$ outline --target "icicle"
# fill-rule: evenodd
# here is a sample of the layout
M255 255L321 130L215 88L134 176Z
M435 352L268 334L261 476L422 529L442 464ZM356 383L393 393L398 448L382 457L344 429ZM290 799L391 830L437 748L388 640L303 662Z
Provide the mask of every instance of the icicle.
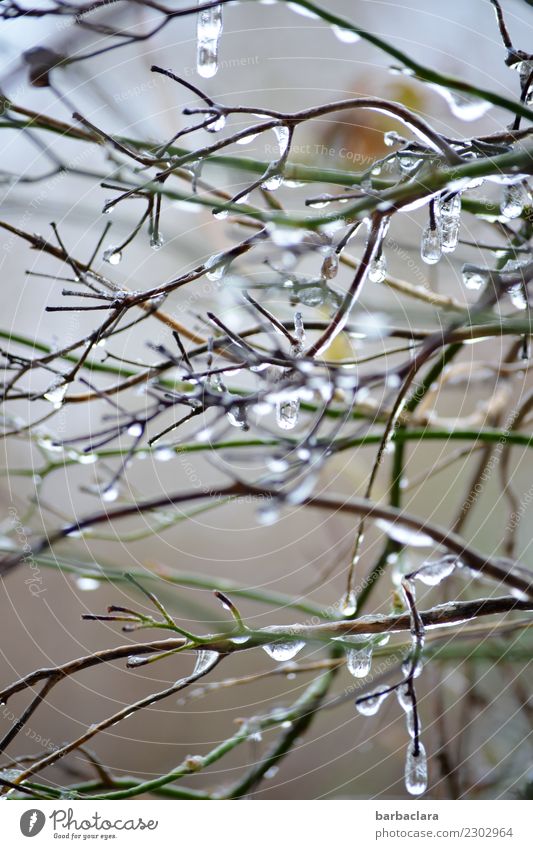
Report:
M409 741L405 766L405 785L408 792L412 795L421 795L427 788L428 779L427 760L424 747L420 742L418 745L418 752L415 754L415 742Z
M298 652L305 646L305 642L298 640L289 640L270 643L262 646L263 650L274 660L280 662L288 661L295 657Z
M300 402L297 392L294 397L279 400L276 405L276 417L277 423L280 428L285 430L292 429L296 426L298 422ZM302 354L305 335L302 316L300 312L295 312L294 325L297 343L292 349L291 353L293 357L298 357Z
M202 10L198 12L197 23L197 70L201 77L208 78L216 74L218 66L218 51L219 41L223 26L222 11L222 6L218 5L211 8Z
M371 282L378 283L382 282L385 278L386 274L386 260L382 253L379 257L373 259L369 266L368 277Z
M441 226L442 250L445 253L453 252L457 245L460 225L461 207L461 198L460 194L456 194L446 200L441 200L439 207Z
M502 198L500 208L502 215L510 219L518 218L522 214L524 207L531 203L531 196L523 183L516 183L511 185L506 185L503 190Z
M437 263L441 259L442 252L441 235L438 227L432 228L429 226L424 229L422 235L420 251L422 260L426 263L430 265Z
M283 157L287 150L288 145L290 136L288 127L284 125L278 125L272 128L275 134L278 141L279 147L279 158Z
M375 695L372 693L362 700L356 700L355 705L357 711L364 716L368 716L375 715L389 694L386 692L376 691Z
M415 573L415 577L426 585L433 586L437 585L445 578L452 574L457 564L457 558L454 556L446 556L434 562L426 561L419 570Z
M346 650L346 657L347 667L349 671L354 677L363 678L369 674L371 666L372 654L372 644L358 648L351 648Z

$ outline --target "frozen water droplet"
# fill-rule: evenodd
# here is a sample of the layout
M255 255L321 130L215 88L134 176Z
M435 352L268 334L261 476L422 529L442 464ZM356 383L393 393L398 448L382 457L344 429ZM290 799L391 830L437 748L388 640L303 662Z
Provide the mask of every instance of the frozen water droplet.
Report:
M164 245L164 240L161 234L157 233L152 235L150 239L150 245L153 250L158 250Z
M370 716L375 715L389 694L385 692L376 691L376 694L370 693L364 700L356 700L355 705L357 711L364 716Z
M386 146L391 147L397 144L405 143L405 140L395 131L387 131L384 135L384 142Z
M244 635L240 635L233 637L230 638L230 642L235 643L233 644L239 645L244 644L250 640L250 636L245 634Z
M67 385L64 381L56 382L45 392L43 397L51 403L54 409L60 409L63 404L64 399L67 389Z
M231 425L242 430L248 430L249 426L247 420L245 407L237 404L231 407L226 416Z
M405 767L405 785L408 792L413 795L421 795L427 788L428 779L427 760L424 747L420 742L418 745L418 752L415 751L415 743L410 741L408 745Z
M325 303L326 298L326 294L323 289L316 287L311 287L300 290L298 297L299 302L307 306L319 306Z
M318 18L318 15L314 12L306 7L299 5L295 3L288 2L287 4L289 8L297 14L301 15L301 16L309 18L314 19Z
M386 278L386 262L385 257L382 255L373 259L369 265L368 276L369 280L375 283L380 283Z
M208 9L203 9L198 12L197 23L197 70L200 76L206 78L210 78L216 74L218 67L218 53L219 41L223 26L222 8L221 4Z
M441 225L441 237L442 251L445 253L453 252L457 245L460 225L461 209L461 198L460 194L455 194L451 198L441 201L439 205L439 210Z
M463 266L462 273L463 284L469 289L474 290L478 290L485 286L489 276L482 270L467 264L468 265Z
M352 30L341 27L333 24L332 29L333 34L343 43L355 43L360 40L360 36Z
M118 499L119 492L117 487L113 486L109 486L102 491L102 500L105 502L113 502Z
M76 578L76 585L80 591L92 591L97 590L100 586L100 581L94 578L81 576L81 577Z
M278 662L282 662L290 660L295 657L298 652L305 646L305 642L298 640L292 640L288 641L282 641L266 644L262 646L263 650L273 659Z
M514 307L520 310L526 310L528 306L527 300L523 284L521 283L517 283L507 288L507 293Z
M278 189L282 184L283 178L282 174L278 173L274 173L266 177L260 187L268 191L274 191Z
M351 648L346 650L346 657L347 667L349 671L354 677L361 678L366 677L370 672L372 656L372 645L368 645L360 648Z
M301 242L304 237L305 233L301 230L291 227L284 227L276 225L266 225L271 239L274 244L280 247L291 247Z
M114 247L110 247L104 251L103 256L103 260L108 263L115 266L121 262L122 258L122 252Z
M288 430L292 429L297 425L299 416L299 409L300 403L298 399L293 399L289 400L283 400L276 403L276 420L278 425L281 429Z
M127 431L130 436L137 437L141 436L143 429L141 423L136 422L128 427Z
M250 134L245 136L244 136L236 141L236 143L242 145L246 145L252 143L258 136L258 134Z
M323 262L321 270L321 276L327 279L331 279L336 276L339 268L339 256L334 252L332 252L326 256Z
M407 684L402 684L395 690L398 702L404 711L407 713L411 712L413 709L413 703L410 694L409 688Z
M400 169L403 173L408 174L414 171L421 161L420 157L408 152L399 151L396 155Z
M531 203L531 196L523 183L515 183L515 184L503 186L502 198L500 208L502 215L510 219L518 218L522 214L524 207Z
M437 585L444 579L450 575L454 570L457 564L457 558L453 556L447 556L433 562L425 562L419 570L415 573L415 577L426 585L433 586Z
M197 654L193 674L194 675L207 671L218 657L218 653L210 650L200 650Z
M160 447L155 450L153 454L154 458L159 462L167 462L174 458L175 452L171 448L165 447Z
M272 767L271 767L264 773L264 777L267 779L271 779L275 777L279 771L279 767L275 766Z
M479 98L474 98L438 85L431 85L431 87L441 95L447 102L453 115L464 121L473 121L480 118L491 108L492 104Z
M279 509L276 505L267 504L258 508L256 515L259 523L266 526L274 524L278 521L280 516Z
M229 210L225 209L219 209L213 213L214 217L218 220L223 220L227 218L229 214Z
M85 465L90 465L96 463L98 459L97 455L93 453L81 453L78 457L78 463Z
M431 537L419 531L414 530L404 525L397 523L393 523L383 519L379 519L375 524L379 527L392 539L402 544L417 547L429 547L433 545L433 541Z
M278 125L273 128L273 132L274 132L278 141L279 149L279 158L283 157L287 150L288 145L290 136L288 127L284 125Z
M401 668L404 675L406 677L412 674L414 678L418 678L421 674L423 670L423 661L419 658L414 662L414 668L411 658L407 658L402 664Z
M206 128L210 132L215 133L220 131L225 128L226 122L226 116L222 114L217 117L217 119Z
M442 254L441 236L438 228L433 229L429 226L424 229L422 235L420 252L422 260L426 263L430 265L437 263L440 259Z
M356 594L354 590L350 590L343 598L341 602L340 609L342 615L348 617L352 616L356 613L357 609L357 598Z

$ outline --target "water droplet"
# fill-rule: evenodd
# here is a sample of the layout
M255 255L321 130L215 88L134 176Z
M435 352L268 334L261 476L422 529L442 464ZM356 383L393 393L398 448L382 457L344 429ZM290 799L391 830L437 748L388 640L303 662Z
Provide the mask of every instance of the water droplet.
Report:
M210 132L215 133L220 131L225 128L226 122L226 117L224 114L220 114L214 122L209 125L206 129Z
M259 507L257 511L257 516L258 522L262 525L268 526L276 523L280 519L279 508L275 505L266 504Z
M430 562L425 562L419 570L415 573L415 577L426 585L433 586L437 585L444 579L450 575L454 570L457 564L457 558L454 556L446 556L436 561Z
M402 524L390 522L381 518L374 523L379 527L392 539L402 544L417 547L429 547L433 545L433 539L420 531L414 530Z
M267 779L271 779L275 777L279 771L279 767L275 766L272 767L271 767L264 773L264 777Z
M135 437L139 437L143 433L143 429L141 423L136 422L128 427L127 431L129 435Z
M158 250L164 245L164 240L161 234L157 233L152 235L150 239L150 245L153 250Z
M230 408L226 414L226 416L231 425L242 430L248 430L249 426L247 420L245 407L237 404Z
M268 191L274 191L278 189L281 185L283 181L283 176L279 173L275 173L266 177L262 183L260 187Z
M401 171L406 174L409 174L415 170L422 160L417 156L407 151L399 151L396 155L397 160Z
M462 267L462 279L465 286L469 289L474 290L478 290L485 286L489 276L482 270L468 264Z
M222 9L221 4L208 9L203 9L198 12L197 23L197 70L200 76L206 78L210 78L216 74L218 66L218 53L219 41L223 26Z
M102 491L101 496L103 501L108 503L116 501L118 497L119 493L118 488L114 486L109 486Z
M250 636L245 634L241 635L240 635L233 637L230 638L230 642L235 643L233 644L239 645L244 644L250 640Z
M491 108L492 104L487 101L469 96L463 94L449 89L445 87L434 84L430 86L443 97L448 104L453 115L464 121L473 121L482 117Z
M293 12L302 16L313 19L317 19L319 16L314 12L306 7L299 5L295 3L288 2L287 5Z
M67 389L67 384L61 380L55 382L46 392L43 397L51 403L54 409L61 409Z
M514 307L520 310L525 310L528 308L528 304L523 283L517 283L507 288L507 293Z
M228 217L229 213L229 210L225 209L219 209L213 213L213 216L218 220L224 220Z
M118 265L122 259L122 252L114 247L110 247L104 251L103 256L103 260L108 263L114 266Z
M389 147L399 144L405 143L405 140L395 131L387 131L384 135L384 144Z
M346 650L346 657L347 667L349 671L354 677L361 678L366 677L370 672L372 657L372 644L358 648L351 648Z
M376 691L375 694L372 693L365 697L364 701L360 700L356 700L355 705L357 711L364 716L370 716L375 715L389 694L380 691Z
M83 465L90 465L96 463L98 459L97 455L93 453L80 453L77 462Z
M420 252L422 260L426 263L430 265L437 263L440 259L442 254L441 236L438 228L433 229L429 226L424 229L422 235Z
M352 30L341 27L333 24L332 29L333 34L342 42L351 44L355 43L360 40L360 36Z
M250 134L245 136L244 136L236 141L236 143L242 145L246 145L252 143L258 136L258 134Z
M154 458L159 462L167 462L175 457L175 452L171 448L167 447L161 447L156 449L153 453Z
M292 429L297 425L299 416L299 409L300 403L298 399L293 399L289 400L283 400L276 403L276 420L278 425L281 429L288 430Z
M197 675L206 671L214 664L214 662L218 657L218 652L207 650L200 650L197 654L194 668L193 675Z
M84 591L92 591L97 590L100 586L100 581L94 578L81 576L81 577L76 578L76 584L79 590Z
M340 605L340 610L342 615L348 617L352 616L356 613L357 609L357 598L356 594L354 590L350 590L343 598Z
M418 748L418 752L415 752L415 743L410 741L408 745L405 767L405 785L408 792L413 795L421 795L427 788L428 779L427 760L424 747L419 741Z
M298 640L291 640L289 641L282 641L266 644L262 646L263 650L273 659L278 662L288 661L295 657L298 652L305 646L305 642Z
M387 270L385 257L382 255L371 261L368 272L368 277L371 282L378 283L382 282L385 279Z

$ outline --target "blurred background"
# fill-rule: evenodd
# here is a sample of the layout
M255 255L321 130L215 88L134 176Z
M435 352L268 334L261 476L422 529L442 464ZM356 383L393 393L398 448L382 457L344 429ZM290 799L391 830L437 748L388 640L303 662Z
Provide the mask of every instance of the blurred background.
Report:
M14 103L69 123L74 108L106 132L163 143L187 124L181 108L198 104L190 92L149 71L152 63L169 68L222 102L292 110L367 93L398 101L419 112L440 131L454 137L501 131L510 116L494 107L473 123L454 117L442 97L407 76L390 74L390 58L365 42L343 43L323 22L299 15L284 3L251 3L226 6L218 75L206 81L196 75L195 22L193 16L171 22L157 37L75 64L54 74L55 91L29 86L22 52L43 44L61 54L89 51L98 38L59 18L1 21L2 91ZM244 587L306 599L328 610L343 594L355 525L348 517L295 508L272 526L261 525L255 505L241 501L176 522L172 515L145 516L57 546L54 556L164 577L214 575ZM527 700L527 664L495 664L455 658L450 647L450 661L430 665L419 684L425 746L430 756L430 798L448 798L458 791L470 797L512 796L524 788L531 760L531 704ZM404 798L403 765L407 742L403 715L394 699L387 700L377 717L361 717L353 708L356 680L342 669L334 691L342 699L321 712L290 758L253 793L253 798ZM106 221L101 209L111 194L94 175L110 173L110 152L49 133L34 133L40 140L2 126L2 173L22 175L28 182L3 179L1 220L52 239L51 220L75 257L88 258ZM42 565L38 574L23 566L2 583L1 681L5 684L37 667L56 664L128 640L113 624L81 622L81 613L103 612L109 603L146 605L136 592ZM311 677L288 675L164 702L97 737L92 747L117 774L149 777L171 769L189 754L203 754L234 731L239 718L262 714L294 700ZM507 67L493 12L488 0L387 2L356 0L329 0L327 7L380 36L425 64L509 96L518 95L518 74ZM1 496L5 548L98 507L99 500L88 490L99 471L76 462L76 453L54 451L49 440L88 434L100 428L105 405L65 405L31 442L24 436L5 441ZM192 670L193 657L183 655L135 672L118 663L86 672L57 688L13 749L31 752L60 744L107 714ZM2 232L2 347L11 333L59 346L94 327L91 314L44 312L45 305L59 302L60 283L24 273L61 274L58 263ZM163 204L163 249L151 251L146 233L131 244L118 268L101 265L119 283L137 290L182 273L243 235L233 223L213 220L210 211L178 202ZM481 427L496 408L516 407L528 386L524 371L504 378L489 367L505 357L510 343L502 338L464 348L460 371L431 403L441 419ZM299 129L291 160L357 172L385 153L383 132L402 129L388 118L359 112L329 116ZM463 445L432 442L409 449L404 508L444 526L454 521L480 453L467 453L432 477L427 476ZM425 211L398 215L390 230L387 260L392 275L467 303L476 295L464 290L459 269L465 261L484 262L484 254L464 244L432 268L420 261L419 246ZM225 481L223 465L239 466L242 458L219 455L217 467L202 453L181 458L160 453L135 460L118 498L124 500ZM381 286L368 286L353 319L377 328L373 338L354 344L357 354L382 350L385 343L378 330L385 324L434 328L447 324L447 314ZM221 626L221 611L206 583L195 588L177 579L177 585L150 583L184 627L199 630ZM464 529L466 539L486 553L499 553L507 516L497 473L488 478ZM246 318L230 292L201 284L193 291L176 292L165 306L174 317L202 330L198 315L216 303L220 317L237 329ZM319 490L351 495L363 493L374 452L360 449L334 457L321 476ZM272 733L243 747L187 784L216 790L235 780L241 768L254 762L272 739ZM170 332L153 322L114 341L111 352L143 363L151 361L146 341L170 344ZM302 621L306 614L287 610L281 599L267 606L242 599L241 610L254 626ZM507 0L504 13L516 47L530 49L533 11L526 2ZM210 680L271 669L272 660L256 649L228 659ZM134 202L117 210L104 248L121 243L139 217ZM57 784L91 774L83 756L75 755L47 774ZM512 480L518 493L528 492L531 477L524 448L512 449ZM382 551L383 532L369 527L362 554L363 576ZM461 236L465 241L493 240L491 225L464 215ZM201 175L230 192L241 188L242 174L221 167ZM290 319L293 309L285 293L267 287L264 301L279 316ZM392 584L386 576L364 612L389 612ZM51 170L51 152L88 174L36 179ZM517 552L530 567L530 506L525 504ZM45 412L46 402L12 404L8 413L29 422ZM443 776L442 749L444 742L453 753L461 780ZM266 160L275 152L262 137L239 151ZM258 282L269 280L266 267L243 262L238 274ZM128 21L147 29L154 15L140 6L128 11ZM0 710L0 730L8 730L22 697ZM284 189L290 208L301 207L306 189ZM100 18L112 26L121 24L123 12L110 8ZM386 495L388 476L385 468L375 489L376 499ZM406 556L413 568L429 553L412 548ZM433 602L459 590L453 586L431 591ZM311 646L297 658L321 659L323 651ZM36 476L50 461L58 467L41 482ZM304 319L315 317L321 308L303 305ZM39 483L39 504L26 513ZM341 342L335 356L349 355ZM473 584L471 596L487 592ZM22 522L13 536L13 516ZM344 269L342 287L351 278Z

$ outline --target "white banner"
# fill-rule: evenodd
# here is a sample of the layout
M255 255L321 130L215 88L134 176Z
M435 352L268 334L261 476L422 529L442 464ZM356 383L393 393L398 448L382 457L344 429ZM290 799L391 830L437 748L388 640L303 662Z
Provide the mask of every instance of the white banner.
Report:
M465 801L461 802L401 801L257 801L228 802L158 801L103 801L27 802L6 800L2 809L2 845L6 847L32 847L36 849L67 844L127 847L202 847L214 844L220 849L234 849L245 844L251 849L289 849L291 840L307 849L323 849L334 841L363 849L373 844L379 848L446 846L453 847L508 849L530 849L532 844L531 803L527 801ZM202 813L198 805L217 805Z

